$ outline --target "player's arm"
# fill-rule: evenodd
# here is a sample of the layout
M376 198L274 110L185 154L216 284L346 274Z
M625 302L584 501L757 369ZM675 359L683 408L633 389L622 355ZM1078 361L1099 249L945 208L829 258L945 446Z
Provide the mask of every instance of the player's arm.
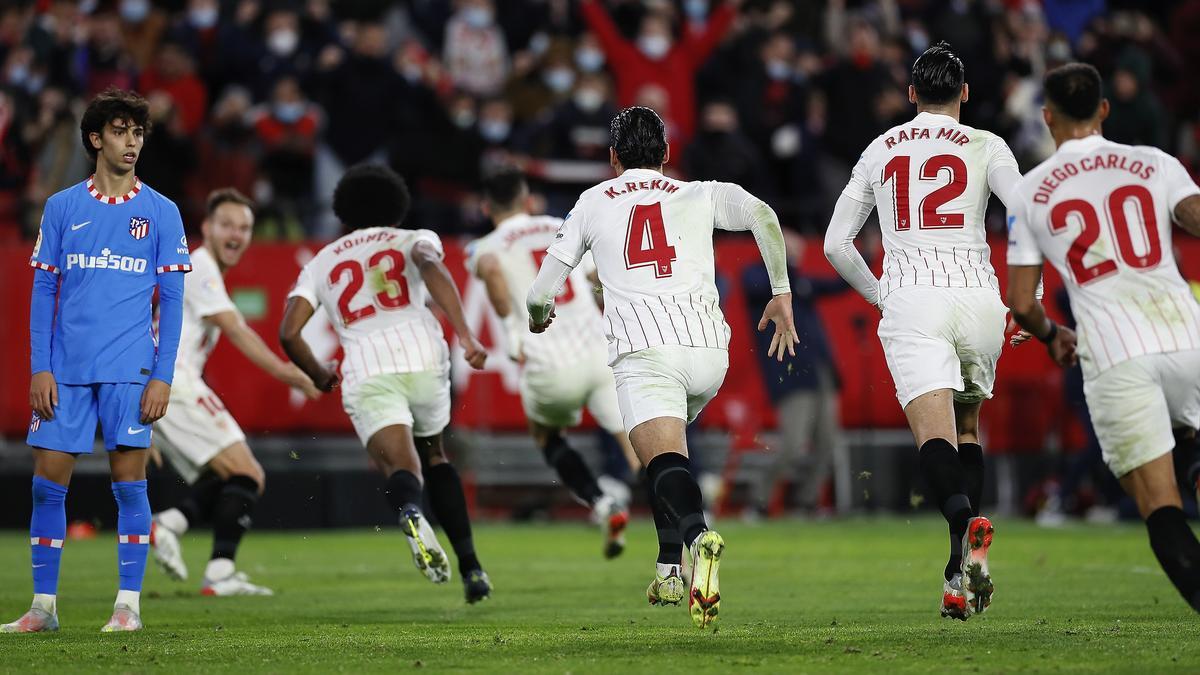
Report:
M529 330L534 333L543 333L555 317L554 302L575 265L570 265L553 255L548 255L544 259L537 276L528 293L526 301L529 318Z
M293 295L288 298L284 316L280 326L279 338L282 346L289 359L305 373L317 389L328 392L338 385L338 377L335 369L328 368L316 358L307 342L302 336L302 330L315 312L315 307L304 297Z
M856 247L854 242L874 207L874 203L866 203L844 193L838 199L825 237L823 250L827 258L840 276L871 304L881 309L879 283L866 261Z
M217 326L231 343L256 366L276 379L303 392L309 399L316 399L321 394L309 376L295 364L279 358L258 334L248 326L240 312L233 310L225 310L204 318Z
M1071 329L1059 326L1048 317L1037 295L1041 282L1043 259L1035 239L1028 228L1022 204L1015 202L1009 208L1008 282L1006 300L1014 321L1034 337L1046 344L1052 359L1061 366L1071 366L1076 362L1075 347L1075 334Z
M438 247L427 240L420 240L413 246L410 256L419 269L422 278L433 300L445 313L464 350L464 358L472 368L481 369L486 361L487 354L479 345L464 318L459 293L442 259L442 254Z
M1192 195L1179 202L1175 208L1173 215L1176 223L1182 228L1194 236L1200 237L1200 195Z
M523 329L520 316L514 311L510 297L508 284L499 260L495 254L486 253L479 256L474 268L475 276L483 282L490 302L501 320L505 331L509 357L515 360L520 360L521 348L521 340Z
M768 274L773 297L767 304L758 324L758 331L764 331L771 322L776 328L766 356L775 356L782 362L785 349L791 356L795 356L795 346L799 341L793 318L791 285L788 276L786 243L777 216L771 207L736 184L715 182L710 185L715 228L730 231L749 231L753 234Z
M60 233L61 223L52 201L48 201L44 211L37 242L30 260L30 265L35 268L30 308L30 329L31 376L29 400L31 408L43 419L50 420L54 418L54 408L58 403L57 383L51 370L52 335L60 274L59 269Z
M182 328L184 309L185 274L192 269L182 222L178 209L169 201L170 209L165 215L161 229L156 232L155 263L159 301L158 345L155 363L141 398L141 423L146 424L152 423L165 415L168 406L176 359Z

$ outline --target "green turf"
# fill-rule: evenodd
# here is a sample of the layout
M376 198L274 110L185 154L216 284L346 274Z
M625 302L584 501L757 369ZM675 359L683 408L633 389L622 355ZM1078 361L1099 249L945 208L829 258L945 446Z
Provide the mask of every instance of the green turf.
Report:
M204 598L196 595L197 581L175 584L151 567L142 604L147 630L135 635L100 635L115 589L115 548L112 534L66 545L60 596L61 633L50 635L0 635L0 670L28 672L165 670L219 672L441 671L582 673L675 672L858 672L1196 671L1200 666L1199 619L1182 601L1156 566L1141 527L1076 527L1048 532L1019 521L999 521L991 561L998 592L990 613L963 624L937 616L946 536L940 520L884 519L720 527L728 544L723 566L721 620L717 632L693 629L684 608L649 608L643 597L654 553L650 523L636 523L625 558L602 561L598 534L580 525L477 527L477 547L496 587L494 599L475 607L463 604L459 579L435 587L416 573L395 527L373 532L252 533L239 561L255 580L276 588L275 598ZM8 621L28 607L30 588L25 533L0 533L0 610ZM208 541L198 532L184 542L193 577L201 573Z

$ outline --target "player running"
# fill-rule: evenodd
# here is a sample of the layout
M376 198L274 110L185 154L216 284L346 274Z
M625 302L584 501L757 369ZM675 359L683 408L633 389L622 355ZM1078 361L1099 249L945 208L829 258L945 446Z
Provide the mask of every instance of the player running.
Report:
M181 344L169 413L155 424L158 443L170 464L191 485L191 493L180 505L155 514L151 540L156 560L167 574L178 581L188 578L178 538L192 525L209 518L213 526L213 546L201 589L203 595L272 595L272 590L249 582L245 574L237 571L234 562L240 541L251 524L251 515L265 485L265 475L246 442L239 425L202 378L205 363L223 333L253 364L312 399L321 395L307 375L295 365L276 356L257 333L251 330L227 293L223 277L228 270L236 266L250 244L254 222L253 202L231 187L214 191L207 199L207 215L201 227L205 242L191 254L193 269L186 279Z
M443 310L459 338L468 365L479 370L487 357L464 322L459 294L442 260L444 254L439 236L428 230L399 229L411 201L403 179L385 166L360 165L345 172L334 193L333 211L350 232L325 247L303 268L289 296L279 335L286 354L325 392L339 384L338 374L318 361L300 332L317 309L323 307L342 344L343 405L370 456L387 476L386 495L409 542L415 564L432 582L445 583L451 574L449 561L421 510L423 476L432 509L457 554L467 602L473 603L490 596L491 584L476 555L461 480L443 450L441 433L450 421L449 350L440 324L426 304L429 297Z
M48 198L30 264L36 268L30 315L31 370L30 401L33 414L27 441L33 447L34 465L30 535L34 596L31 609L17 621L0 626L0 632L37 632L58 630L56 599L61 557L66 533L65 500L77 455L91 453L99 420L108 456L117 509L119 587L111 618L101 629L105 632L141 630L140 597L151 530L151 513L146 491L145 468L152 424L167 411L182 321L184 273L190 270L188 249L177 205L145 185L135 176L135 166L149 126L147 102L135 93L108 88L89 103L80 123L82 145L95 163L95 175ZM152 328L152 299L157 286L159 297L159 335L156 341Z
M494 232L468 246L467 268L484 282L490 302L504 323L508 355L521 364L520 393L530 430L545 459L577 498L592 508L592 521L602 525L605 534L604 555L610 559L623 552L628 513L615 498L604 493L581 455L568 445L562 430L579 425L585 404L602 428L613 436L629 456L633 454L619 412L612 373L607 364L607 346L603 338L602 314L590 290L593 285L582 265L572 273L555 302L559 327L552 333L529 335L524 300L562 220L548 216L531 216L526 207L530 194L522 173L507 169L490 177L485 186L485 208L496 225Z
M978 425L981 401L991 397L997 363L1003 343L1007 313L992 266L983 222L988 200L993 191L1007 205L1020 174L1010 149L1000 137L959 123L960 107L968 98L964 65L944 41L927 49L914 63L908 95L919 111L915 118L880 135L865 149L837 203L825 240L825 254L841 276L882 312L879 335L899 398L919 450L922 475L950 529L950 557L944 571L942 615L963 620L988 608L993 588L986 561L994 527L979 513L985 474ZM877 203L885 253L882 278L877 280L854 246L854 239Z
M655 580L648 591L651 602L678 603L684 594L679 568L684 544L688 545L693 569L688 607L694 624L702 629L717 618L719 607L718 567L726 544L717 532L706 528L701 491L691 472L684 428L716 394L727 371L730 330L721 312L714 271L713 230L752 231L766 263L774 296L765 309L758 329L776 323L770 353L782 359L785 349L793 354L797 338L793 324L784 240L777 218L771 208L735 184L715 182L686 182L665 177L661 169L669 157L664 124L654 110L634 106L620 112L611 123L610 163L619 175L584 192L561 226L527 298L531 332L542 333L551 323L560 289L588 250L593 254L603 291L605 328L620 410L632 445L646 469L660 546Z
M1193 608L1200 612L1200 544L1187 523L1177 486L1171 450L1193 451L1200 418L1200 311L1171 254L1171 220L1193 235L1200 236L1200 190L1177 159L1155 148L1117 144L1102 137L1100 128L1109 111L1099 73L1090 64L1074 63L1056 69L1045 75L1043 115L1058 148L1056 153L1029 173L1016 186L1017 201L1009 207L1008 298L1015 320L1048 346L1051 357L1062 366L1081 362L1087 404L1106 463L1135 501L1148 529L1151 547L1168 577ZM1043 258L1055 266L1066 285L1078 328L1078 345L1074 332L1049 320L1033 292L1042 272Z

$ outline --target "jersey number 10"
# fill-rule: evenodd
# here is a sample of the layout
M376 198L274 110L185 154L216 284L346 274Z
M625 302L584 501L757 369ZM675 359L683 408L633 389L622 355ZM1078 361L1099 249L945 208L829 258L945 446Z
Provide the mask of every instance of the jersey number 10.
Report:
M960 229L964 227L964 215L960 213L939 214L938 208L963 194L967 184L967 168L962 159L955 155L944 154L931 157L922 164L918 179L925 181L937 180L943 170L948 171L950 179L948 183L938 188L922 199L919 208L919 229ZM910 190L910 156L897 155L884 166L881 183L893 180L895 214L895 225L897 232L910 230L911 214L909 202Z
M345 260L336 265L330 272L329 281L330 285L337 285L343 276L349 275L349 282L338 297L338 309L344 325L348 326L359 320L376 314L379 309L392 310L404 307L409 304L409 287L403 274L405 267L405 258L401 252L393 249L385 249L377 252L368 259L368 269L373 271L378 268L382 268L382 277L389 282L389 288L385 288L376 293L372 303L356 309L350 307L351 302L364 284L364 268L358 260ZM391 284L395 284L399 291L397 295L389 293ZM383 264L386 259L390 264Z
M647 266L652 267L656 278L666 278L673 275L673 263L676 259L676 249L668 244L663 219L661 203L656 203L634 206L631 212L627 231L626 248L626 257L627 269L633 269Z
M1107 213L1110 231L1115 238L1120 257L1132 269L1146 269L1156 267L1163 258L1152 194L1142 185L1127 185L1115 189L1107 198ZM1069 199L1058 203L1050 210L1049 225L1052 235L1060 235L1068 229L1068 217L1073 214L1082 222L1082 228L1069 249L1067 259L1076 283L1085 285L1117 271L1117 262L1107 257L1090 266L1084 263L1084 257L1100 235L1101 227L1096 209L1087 201L1080 199ZM1148 250L1142 255L1134 250L1129 220L1125 208L1130 199L1136 205Z

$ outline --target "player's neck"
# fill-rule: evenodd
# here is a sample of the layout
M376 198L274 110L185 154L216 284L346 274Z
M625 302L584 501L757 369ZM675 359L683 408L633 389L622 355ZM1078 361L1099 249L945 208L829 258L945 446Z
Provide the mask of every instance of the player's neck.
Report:
M98 192L105 196L117 196L124 195L132 191L136 181L135 173L131 170L121 173L117 173L107 169L102 161L98 160L93 179L93 185Z
M1083 139L1093 136L1102 136L1101 128L1098 123L1088 123L1084 124L1072 125L1060 128L1052 129L1052 135L1057 148L1067 141Z
M953 118L956 121L960 121L960 113L961 109L959 105L917 105L917 113L928 113L948 116Z
M510 218L519 215L528 215L527 211L523 209L511 209L509 210L494 212L492 214L493 223L497 227L502 223Z

